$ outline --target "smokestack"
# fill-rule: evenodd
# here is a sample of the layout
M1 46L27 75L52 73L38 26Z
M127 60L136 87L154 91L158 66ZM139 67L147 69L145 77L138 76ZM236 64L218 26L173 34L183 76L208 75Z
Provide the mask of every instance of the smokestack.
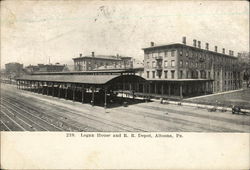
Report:
M216 45L215 48L215 52L217 52L218 47Z
M186 45L186 38L185 35L182 39L182 43Z
M209 50L209 43L206 43L206 50Z
M225 54L225 48L222 48L222 53Z
M193 46L196 47L196 40L194 38L193 42Z
M95 57L95 55L93 51L92 53L92 57Z
M198 41L198 48L201 48L201 41Z
M151 42L151 47L155 46L154 45L154 42Z

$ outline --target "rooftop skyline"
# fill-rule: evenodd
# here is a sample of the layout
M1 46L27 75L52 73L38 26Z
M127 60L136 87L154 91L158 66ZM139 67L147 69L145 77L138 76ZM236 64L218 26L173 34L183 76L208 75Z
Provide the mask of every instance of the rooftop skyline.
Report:
M47 64L50 60L51 63L73 64L72 58L78 57L81 52L83 56L90 55L93 50L97 54L130 56L143 61L143 52L142 48L149 47L152 40L156 44L167 44L171 42L181 43L183 35L187 37L187 44L191 45L194 38L202 42L202 49L208 41L211 52L216 44L218 47L218 53L223 48L234 51L234 55L242 51L249 51L249 1L210 1L206 2L202 1L162 1L158 2L148 1L123 2L105 1L32 1L3 1L1 4L1 68L8 62L19 62L25 65L43 63Z

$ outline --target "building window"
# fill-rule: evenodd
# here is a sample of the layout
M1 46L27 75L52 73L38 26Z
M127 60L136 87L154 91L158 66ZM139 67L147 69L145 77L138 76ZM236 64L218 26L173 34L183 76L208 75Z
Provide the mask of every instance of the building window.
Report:
M174 67L175 65L175 60L171 60L171 67Z
M174 75L175 71L173 69L171 72L171 78L174 79Z
M168 57L168 51L165 51L165 57Z
M171 50L171 57L174 57L175 55L175 50Z
M149 78L149 71L147 71L147 78Z
M184 78L183 77L183 71L181 69L180 74L180 79Z
M160 58L161 57L164 57L164 52L163 51L159 53Z
M182 56L183 54L182 48L179 52L179 55Z
M168 61L166 59L164 62L164 67L167 67L168 65Z
M168 71L164 71L164 76L167 80L168 76Z
M156 64L154 60L152 63L152 68L155 68Z
M183 67L183 62L184 61L180 60L180 67Z
M190 66L189 65L189 62L187 60L186 62L186 67Z
M152 78L155 78L155 71L152 71Z
M146 65L148 69L150 66L150 62L147 62L147 65Z

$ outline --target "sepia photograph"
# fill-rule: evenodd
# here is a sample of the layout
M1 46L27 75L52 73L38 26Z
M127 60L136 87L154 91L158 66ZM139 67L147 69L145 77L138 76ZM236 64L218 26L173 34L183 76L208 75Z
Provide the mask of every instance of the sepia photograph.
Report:
M41 141L39 134L54 142L58 140L58 131L66 137L61 139L62 143L69 139L76 140L80 138L110 138L137 138L145 140L178 140L187 134L185 141L193 142L187 136L194 134L203 136L216 135L222 141L227 138L234 139L244 148L240 155L245 154L244 159L240 160L241 166L232 166L224 162L219 166L209 167L213 169L249 168L249 144L250 122L250 60L249 37L249 1L127 1L49 0L43 1L23 0L17 1L6 0L1 2L1 68L0 91L1 105L0 110L1 120L0 124L1 138L1 153L8 153L7 148L12 146L6 141L23 141L22 135L28 135L24 140L31 141ZM140 168L181 169L204 169L204 166L188 166L184 163L179 165L156 165L156 160L150 166L144 165ZM26 165L19 162L18 166L11 165L10 155L0 160L3 169L20 169L41 168L45 166ZM86 169L99 169L112 167L93 164L78 165L67 168ZM113 168L139 168L139 165L114 166ZM240 135L245 139L240 142ZM225 145L232 140L225 140ZM119 146L114 141L114 148ZM234 156L239 153L232 152ZM203 145L201 141L198 146ZM224 145L220 142L218 146ZM33 142L30 142L33 149ZM231 145L237 148L236 144Z

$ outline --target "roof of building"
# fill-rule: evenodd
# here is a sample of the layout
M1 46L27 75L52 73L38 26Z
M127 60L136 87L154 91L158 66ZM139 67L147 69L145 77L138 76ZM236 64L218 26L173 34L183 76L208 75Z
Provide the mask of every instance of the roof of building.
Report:
M62 83L72 83L89 84L93 84L102 85L106 84L111 81L121 81L119 82L136 80L139 81L145 81L145 79L139 76L133 75L125 75L115 74L111 74L109 75L25 75L15 79L18 80L25 80L38 81Z
M86 59L86 58L93 59L97 59L112 60L121 61L121 59L116 56L108 55L96 55L94 56L84 56L73 58L73 60Z
M145 80L152 81L162 81L177 82L186 82L201 81L213 81L213 79L147 79Z
M180 43L168 43L170 44L159 45L155 45L150 47L142 48L142 50L146 50L155 49L163 48L172 46L176 46L187 47L197 50L199 50L203 52L207 52L219 55L223 55L224 56L233 58L237 59L237 57L235 56L230 55L222 53L217 52L204 49L188 45Z
M25 75L16 79L19 80L33 80L40 81L53 82L70 83L75 83L92 84L105 84L109 81L115 78L121 76L119 75L81 75Z

